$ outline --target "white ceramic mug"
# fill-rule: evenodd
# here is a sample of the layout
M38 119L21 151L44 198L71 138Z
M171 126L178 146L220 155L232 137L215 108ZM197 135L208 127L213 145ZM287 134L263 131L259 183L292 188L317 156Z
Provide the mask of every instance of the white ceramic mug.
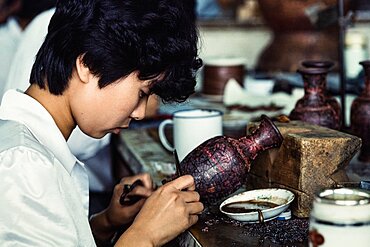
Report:
M317 246L328 247L334 246L336 247L359 246L369 246L370 240L370 191L352 188L339 188L335 189L324 189L315 196L310 216L309 231L309 247Z
M160 123L158 130L160 141L167 150L172 151L176 150L180 162L184 159L186 155L203 142L213 137L222 135L222 112L217 110L199 109L194 109L190 110L183 110L175 112L172 119L168 119ZM171 145L165 135L164 129L167 124L173 124L173 140L174 146Z

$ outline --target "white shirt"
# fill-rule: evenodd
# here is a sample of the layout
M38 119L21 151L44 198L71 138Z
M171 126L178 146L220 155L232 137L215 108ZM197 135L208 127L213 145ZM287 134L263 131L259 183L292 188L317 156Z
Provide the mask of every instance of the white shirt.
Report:
M0 175L1 179L0 188L0 246L95 246L88 220L88 179L84 166L70 151L62 134L51 116L44 107L32 98L16 90L9 90L4 96L0 108Z
M10 89L19 89L23 91L27 89L30 84L29 81L31 71L36 55L46 36L49 22L55 11L55 7L51 9L43 12L33 19L31 23L26 28L23 33L9 70L9 74L5 84L3 92L0 91L0 100L3 93ZM90 183L90 190L95 191L110 191L113 187L114 184L112 172L110 151L108 147L110 140L110 133L101 139L95 139L90 137L85 134L77 127L72 133L67 142L73 154L85 162L88 171Z
M4 91L4 87L7 79L10 66L18 45L20 38L22 34L22 30L17 22L14 18L9 18L6 23L0 25L0 82L0 93L2 94Z

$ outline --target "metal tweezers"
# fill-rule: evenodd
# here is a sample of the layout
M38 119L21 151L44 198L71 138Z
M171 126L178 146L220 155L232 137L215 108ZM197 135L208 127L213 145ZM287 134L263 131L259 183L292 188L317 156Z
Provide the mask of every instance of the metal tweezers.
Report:
M139 179L132 184L125 184L123 189L123 193L121 195L120 200L120 204L123 205L127 206L135 204L138 201L144 197L137 195L127 195L137 186L143 186L143 182Z

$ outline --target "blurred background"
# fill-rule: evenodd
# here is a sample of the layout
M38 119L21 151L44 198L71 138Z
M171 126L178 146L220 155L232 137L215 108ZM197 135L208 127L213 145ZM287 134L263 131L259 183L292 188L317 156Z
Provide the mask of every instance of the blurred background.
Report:
M267 72L295 72L301 61L309 59L338 60L338 16L337 12L338 0L208 0L196 0L196 7L197 15L201 37L201 55L205 58L219 56L233 56L244 57L248 70L255 70ZM364 58L369 55L370 43L370 24L369 20L370 2L365 0L344 0L345 12L351 19L346 29L346 48L363 48ZM355 69L351 68L348 74L351 78L356 76ZM360 66L356 66L358 71L361 70ZM358 61L348 60L352 63Z

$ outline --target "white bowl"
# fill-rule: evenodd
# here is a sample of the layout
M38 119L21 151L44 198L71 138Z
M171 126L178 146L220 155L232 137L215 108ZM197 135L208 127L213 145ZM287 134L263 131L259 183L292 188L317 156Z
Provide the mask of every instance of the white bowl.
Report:
M263 216L265 222L276 218L289 207L290 203L294 200L295 196L291 191L285 189L275 188L270 188L266 189L260 189L243 192L233 196L229 198L222 202L219 208L222 213L233 219L249 223L259 223L259 215L258 211L248 212L234 213L225 211L222 207L228 204L233 203L234 206L238 206L239 208L250 209L259 209ZM277 206L271 207L267 207L262 204L270 204L271 202ZM244 202L242 203L237 205L237 202Z

